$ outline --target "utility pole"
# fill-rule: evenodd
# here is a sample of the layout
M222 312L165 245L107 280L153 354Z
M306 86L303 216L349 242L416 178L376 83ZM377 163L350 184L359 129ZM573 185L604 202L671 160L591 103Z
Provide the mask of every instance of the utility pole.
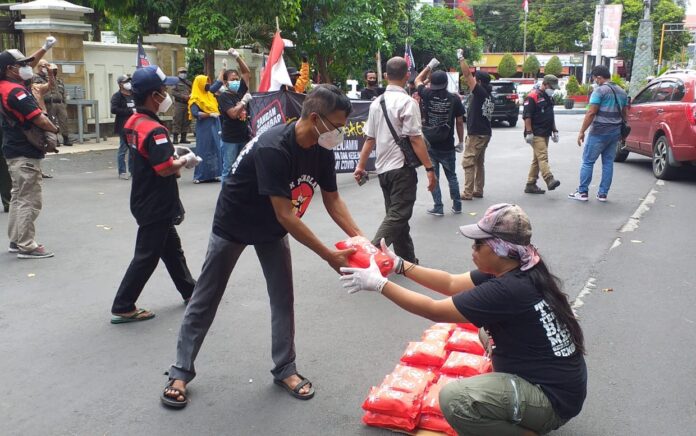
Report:
M604 35L604 20L605 4L605 0L600 0L599 9L599 41L598 45L597 54L596 65L602 65L602 46Z
M523 50L523 78L524 76L524 65L526 61L527 49L526 47L527 43L527 27L528 15L529 5L528 0L524 2L524 23Z

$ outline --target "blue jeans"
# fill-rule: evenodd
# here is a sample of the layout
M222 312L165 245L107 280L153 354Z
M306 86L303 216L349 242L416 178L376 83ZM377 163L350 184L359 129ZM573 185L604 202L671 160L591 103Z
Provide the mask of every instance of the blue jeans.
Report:
M620 138L620 132L618 128L616 132L607 134L589 134L586 139L582 159L582 163L580 171L580 184L577 191L581 193L587 193L592 179L594 164L601 154L602 160L602 177L599 187L598 194L607 195L612 182L613 172L613 164L616 153L616 145Z
M432 193L434 204L434 210L442 212L443 207L441 191L439 186L440 166L442 166L449 185L450 197L453 201L453 206L455 210L461 210L461 204L458 181L456 173L456 155L454 149L444 151L431 148L429 152L430 157L433 164L434 172L438 179L438 183Z
M230 174L232 166L236 160L239 153L243 147L244 147L245 143L231 143L220 140L220 144L222 163L222 179L226 178Z
M127 152L129 156L128 161L128 169L131 173L133 168L134 157L123 135L120 135L120 142L117 154L117 163L118 171L119 175L127 172L125 156Z

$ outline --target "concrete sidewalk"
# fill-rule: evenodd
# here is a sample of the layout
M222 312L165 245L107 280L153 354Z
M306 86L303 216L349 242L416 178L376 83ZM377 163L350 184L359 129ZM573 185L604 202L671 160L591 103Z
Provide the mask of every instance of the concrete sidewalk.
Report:
M79 153L94 151L100 151L118 149L119 145L119 136L114 136L108 138L97 143L96 140L87 140L83 143L73 142L74 145L68 147L62 145L59 149L59 155Z

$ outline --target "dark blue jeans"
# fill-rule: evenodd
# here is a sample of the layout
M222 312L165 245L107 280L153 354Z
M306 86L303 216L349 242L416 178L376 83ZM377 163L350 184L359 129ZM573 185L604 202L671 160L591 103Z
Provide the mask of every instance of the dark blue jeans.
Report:
M439 185L440 169L441 165L449 185L450 197L453 201L453 206L455 210L461 210L461 204L458 181L456 173L456 155L454 149L444 151L431 148L429 152L430 157L433 164L435 174L438 179L438 183L432 193L434 204L434 210L442 212L443 208L441 189Z
M580 183L577 191L581 193L587 193L592 180L594 164L601 155L602 160L602 176L598 191L598 194L607 195L612 182L613 174L613 165L616 154L616 147L617 143L620 139L620 130L617 128L615 132L604 134L589 134L585 141L580 172Z

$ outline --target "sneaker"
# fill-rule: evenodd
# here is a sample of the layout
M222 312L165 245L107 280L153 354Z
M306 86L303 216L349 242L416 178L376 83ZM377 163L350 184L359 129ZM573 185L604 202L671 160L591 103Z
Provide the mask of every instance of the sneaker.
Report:
M430 215L442 217L444 214L442 210L440 209L433 208L427 210L426 213Z
M600 194L598 193L596 197L598 201L603 202L607 202L607 194Z
M453 214L461 214L462 212L461 206L458 208L457 208L453 206L451 210Z
M119 173L119 179L124 180L129 180L130 178L129 174L125 173L121 173L120 175Z
M552 178L548 181L547 186L549 191L552 191L559 187L561 183L556 179Z
M534 183L535 184L527 184L525 187L524 192L530 194L544 194L545 192L546 191L540 188Z
M588 201L588 194L586 193L581 193L577 191L576 192L569 194L567 198L585 202Z
M28 252L24 252L18 251L17 257L21 259L34 259L49 258L54 256L54 253L47 251L42 244L32 251Z
M473 199L473 196L471 195L466 195L463 191L460 197L461 200L469 201Z
M483 198L483 193L482 193L475 192L471 195L475 198Z
M10 242L8 249L8 252L11 253L17 253L19 252L19 248L17 244L13 242Z

